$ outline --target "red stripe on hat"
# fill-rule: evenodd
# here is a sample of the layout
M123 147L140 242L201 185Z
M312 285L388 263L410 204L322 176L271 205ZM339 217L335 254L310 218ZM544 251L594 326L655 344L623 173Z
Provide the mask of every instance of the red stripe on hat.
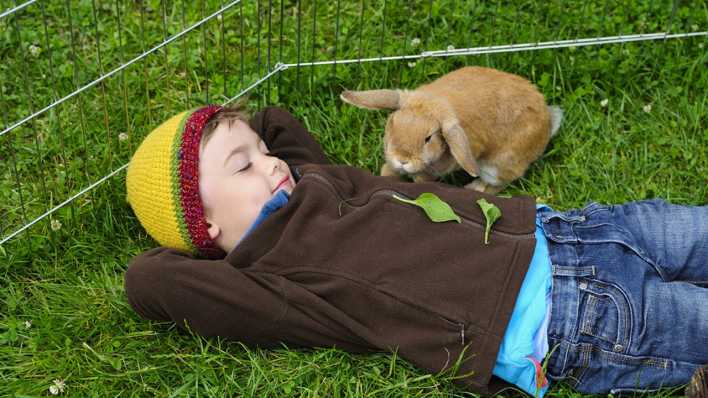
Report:
M214 114L223 108L217 105L208 105L194 111L185 122L179 154L180 199L186 225L192 242L202 255L210 258L221 257L224 253L209 236L207 223L205 218L203 206L199 192L199 153L203 127Z

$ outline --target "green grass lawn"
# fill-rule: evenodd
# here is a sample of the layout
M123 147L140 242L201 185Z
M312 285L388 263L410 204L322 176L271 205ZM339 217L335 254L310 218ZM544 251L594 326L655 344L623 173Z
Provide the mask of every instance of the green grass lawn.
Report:
M672 12L672 2L634 0L595 2L578 0L537 2L421 1L264 1L239 4L174 42L6 134L0 136L0 239L126 162L142 138L163 119L187 107L229 100L278 63L419 53L430 50L664 31L685 32L708 30L708 9L700 2L689 2ZM123 171L0 247L0 396L45 396L54 379L66 380L65 396L469 396L443 375L427 375L392 354L353 355L334 349L302 350L266 350L179 333L170 325L143 321L128 307L123 290L123 274L131 257L156 245L142 230L126 202ZM399 87L412 88L464 65L486 65L529 77L552 103L565 109L565 123L540 160L503 194L529 194L558 209L576 208L590 201L613 203L659 197L680 204L707 204L708 195L708 42L705 36L685 39L490 55L288 68L248 93L253 109L271 103L286 107L304 121L334 161L377 171L383 161L381 139L386 113L361 110L342 104L338 97L343 89ZM2 129L125 63L219 8L223 2L78 2L67 9L65 2L47 1L0 19L0 120ZM550 397L579 396L565 384L552 387ZM447 180L460 186L470 179L458 173ZM15 2L0 1L0 11L13 7ZM665 396L677 391L667 390L645 396Z

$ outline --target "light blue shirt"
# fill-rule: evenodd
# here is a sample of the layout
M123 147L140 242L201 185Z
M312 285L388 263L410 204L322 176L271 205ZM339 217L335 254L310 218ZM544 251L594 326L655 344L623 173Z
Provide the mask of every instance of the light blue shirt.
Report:
M285 191L281 189L267 202L265 203L256 219L249 228L244 234L239 242L247 236L271 214L286 205L289 199L289 194Z
M518 296L497 357L497 361L493 370L493 374L508 382L517 386L534 397L538 391L538 396L542 398L548 388L548 382L540 368L549 349L547 335L548 323L550 319L552 278L550 256L548 250L548 243L542 230L539 216L537 214L535 231L536 245L532 259ZM548 207L544 205L537 205L537 210Z

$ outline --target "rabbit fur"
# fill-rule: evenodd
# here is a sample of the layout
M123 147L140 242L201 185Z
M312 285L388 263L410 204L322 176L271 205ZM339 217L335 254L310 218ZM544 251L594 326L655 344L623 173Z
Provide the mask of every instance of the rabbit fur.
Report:
M428 84L411 91L403 90L344 91L340 96L343 101L364 109L393 109L386 123L384 138L384 152L386 161L381 170L381 175L411 175L415 181L431 181L462 167L471 176L480 176L465 187L493 194L502 190L511 182L524 174L531 162L540 157L552 136L559 130L563 115L561 108L546 105L543 95L528 80L516 75L485 67L465 67L449 73Z

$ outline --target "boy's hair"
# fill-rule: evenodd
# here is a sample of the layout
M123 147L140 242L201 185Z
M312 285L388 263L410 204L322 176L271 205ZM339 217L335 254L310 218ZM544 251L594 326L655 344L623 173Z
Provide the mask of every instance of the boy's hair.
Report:
M163 246L169 247L212 258L221 257L225 254L209 236L205 213L199 190L199 158L203 144L221 122L227 121L231 122L237 119L247 121L247 116L242 102L226 108L216 105L209 105L181 113L170 118L148 134L135 152L128 167L126 179L127 199L141 224L152 237Z
M235 103L224 107L213 115L211 117L204 126L202 130L201 142L200 147L203 148L211 137L216 129L222 122L227 121L230 128L235 119L248 123L249 119L250 119L249 114L246 109L246 104L244 100L239 100Z

